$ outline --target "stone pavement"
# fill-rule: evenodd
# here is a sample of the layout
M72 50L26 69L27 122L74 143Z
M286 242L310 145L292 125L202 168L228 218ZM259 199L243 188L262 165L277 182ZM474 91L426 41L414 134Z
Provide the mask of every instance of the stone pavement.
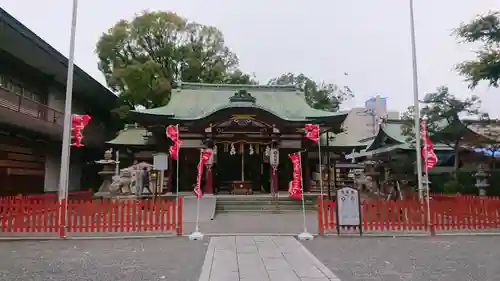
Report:
M303 231L303 221L302 212L299 211L295 212L288 212L277 214L268 212L228 213L222 213L218 214L213 221L200 221L200 230L205 234L256 234L263 235L282 234L297 235ZM306 212L306 224L310 233L317 233L317 220L316 213L312 212ZM195 223L185 221L183 225L184 233L188 234L195 230Z
M229 236L225 237L213 237L210 241L199 281L340 281L333 273L320 262L300 243L294 237L284 236Z

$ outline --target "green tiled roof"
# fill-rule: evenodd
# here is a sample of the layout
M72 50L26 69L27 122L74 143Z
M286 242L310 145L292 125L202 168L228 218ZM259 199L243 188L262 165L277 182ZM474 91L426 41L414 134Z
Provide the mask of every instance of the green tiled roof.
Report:
M150 144L150 141L146 138L145 137L147 134L147 130L143 128L137 127L126 127L126 128L118 133L117 137L107 143L107 144L114 145L128 145L135 146L133 145L142 146Z
M361 142L352 138L353 137L348 134L348 132L344 132L337 134L332 133L328 132L328 133L325 133L320 136L320 140L321 146L340 147L353 147L351 148L360 147L366 147L367 143L365 142ZM329 143L327 144L326 139L327 141L327 134L328 134Z
M233 85L223 85L192 83L182 83L181 87L172 91L171 101L165 106L152 109L138 110L133 112L137 114L141 114L171 116L176 119L181 120L194 120L203 118L222 109L242 107L243 108L256 108L264 110L281 118L288 121L303 121L317 118L335 116L344 116L348 114L344 112L330 112L311 108L306 102L303 93L299 91L294 87L288 86ZM230 101L237 91L245 89L255 100L254 102L248 101Z

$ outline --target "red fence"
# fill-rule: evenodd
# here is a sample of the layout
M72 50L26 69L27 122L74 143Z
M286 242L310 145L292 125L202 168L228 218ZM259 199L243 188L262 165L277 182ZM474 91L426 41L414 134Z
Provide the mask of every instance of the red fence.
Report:
M4 196L0 197L0 202L6 201L19 200L29 201L44 200L58 200L58 193L44 193L42 194L29 194L25 195L21 194L8 196ZM88 190L72 192L68 192L68 200L92 200L93 193L91 189Z
M62 238L73 235L78 235L82 236L99 233L130 234L141 232L170 233L182 234L182 197L177 200L111 200L71 200L67 202L47 200L16 200L0 199L0 233L32 234L48 235L53 234L58 235Z
M496 198L492 198L472 197L454 197L449 200L430 200L430 222L428 218L426 205L418 201L411 200L401 201L367 200L361 202L360 211L361 220L360 226L364 232L387 232L410 231L429 231L432 233L450 231L488 229L500 229L500 199ZM337 226L336 202L327 200L318 200L318 228L320 233L358 231L359 226Z

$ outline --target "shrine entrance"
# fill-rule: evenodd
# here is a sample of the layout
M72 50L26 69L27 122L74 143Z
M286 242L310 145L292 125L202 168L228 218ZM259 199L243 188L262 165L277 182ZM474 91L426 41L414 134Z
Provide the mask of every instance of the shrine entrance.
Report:
M217 193L242 194L270 193L270 168L268 163L264 163L266 146L258 143L248 143L244 141L231 143L219 143L215 144L217 151L214 180L214 187Z

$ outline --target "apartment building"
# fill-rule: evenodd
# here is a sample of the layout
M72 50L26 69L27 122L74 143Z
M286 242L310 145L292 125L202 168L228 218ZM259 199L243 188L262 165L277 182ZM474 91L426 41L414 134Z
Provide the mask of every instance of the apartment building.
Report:
M64 113L65 93L68 59L0 7L0 183L0 195L23 193L54 192L58 189ZM106 121L111 119L110 112L116 101L116 96L75 65L73 100L73 114L90 114L93 118L85 132L85 148L71 149L70 190L86 189L84 178L92 177L91 173L81 176L87 168L95 169L91 163L102 154L104 141L114 134L109 129Z
M357 107L352 109L348 115L344 123L344 128L349 131L350 138L359 140L371 137L377 134L378 124L385 119L400 119L399 112L395 111L388 111L387 106L387 98L383 98L378 95L366 101L364 107Z

